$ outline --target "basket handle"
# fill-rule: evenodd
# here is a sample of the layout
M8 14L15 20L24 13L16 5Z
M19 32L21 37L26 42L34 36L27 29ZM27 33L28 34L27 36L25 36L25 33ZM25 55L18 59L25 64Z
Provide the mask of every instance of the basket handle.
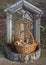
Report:
M34 38L32 34L33 33L29 31L25 31L30 34L33 40L32 40L34 43Z

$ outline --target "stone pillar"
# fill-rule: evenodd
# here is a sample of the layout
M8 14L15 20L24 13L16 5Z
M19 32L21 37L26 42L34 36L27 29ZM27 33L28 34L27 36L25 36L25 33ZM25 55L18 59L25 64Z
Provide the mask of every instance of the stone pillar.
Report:
M38 44L39 42L40 44L40 18L37 14L36 16L35 14L33 24L33 28L34 36Z
M7 38L6 42L8 43L12 43L12 15L8 13L6 13L6 40Z

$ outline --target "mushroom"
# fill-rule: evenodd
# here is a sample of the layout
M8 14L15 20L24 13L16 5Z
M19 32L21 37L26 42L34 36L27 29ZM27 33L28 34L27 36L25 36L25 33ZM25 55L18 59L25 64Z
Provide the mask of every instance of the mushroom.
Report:
M29 43L29 39L28 40L27 38L26 43Z
M21 43L24 41L20 40L20 44Z
M14 42L19 45L22 44L18 41Z

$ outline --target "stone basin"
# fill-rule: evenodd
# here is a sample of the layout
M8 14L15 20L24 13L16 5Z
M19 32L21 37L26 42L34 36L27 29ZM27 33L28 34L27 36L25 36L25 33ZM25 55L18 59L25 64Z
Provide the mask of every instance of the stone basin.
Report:
M21 54L17 52L11 50L10 47L6 46L4 46L5 51L4 54L6 58L12 61L23 62L33 60L34 61L38 59L39 59L41 51L41 49L38 45L37 49L33 52L29 54Z

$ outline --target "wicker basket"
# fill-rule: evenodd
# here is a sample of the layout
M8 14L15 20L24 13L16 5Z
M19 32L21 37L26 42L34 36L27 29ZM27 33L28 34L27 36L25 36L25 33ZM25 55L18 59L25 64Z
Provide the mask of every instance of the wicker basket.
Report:
M35 43L32 44L23 46L24 45L18 45L16 44L15 46L18 52L21 53L30 53L34 51L35 51L35 50L37 46L37 44Z
M28 33L30 33L32 37L32 44L20 45L16 44L16 43L15 41L15 46L18 52L21 53L30 53L36 50L37 44L34 40L32 33L28 31Z

